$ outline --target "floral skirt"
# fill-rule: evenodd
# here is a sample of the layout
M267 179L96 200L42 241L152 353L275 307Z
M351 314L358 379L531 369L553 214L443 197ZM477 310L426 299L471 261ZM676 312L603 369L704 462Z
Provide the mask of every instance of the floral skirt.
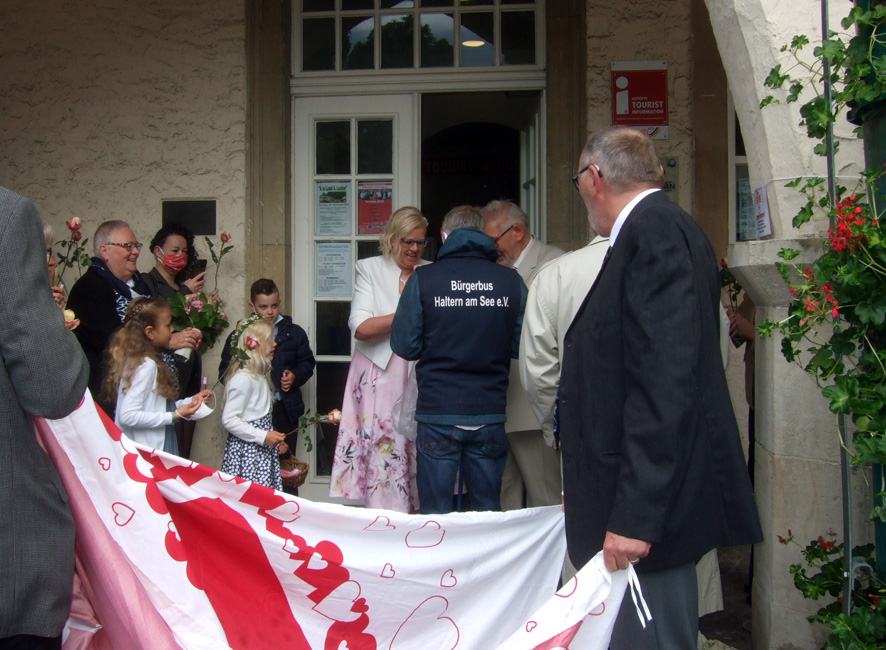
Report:
M234 435L229 433L227 438L221 471L234 476L277 490L282 490L282 481L279 458L277 448L262 444L246 441ZM271 412L249 423L258 428L266 430L272 430Z
M392 420L392 407L404 391L408 377L409 362L394 354L384 371L359 351L355 351L349 370L342 406L342 419L337 440L330 483L330 496L362 500L367 507L388 509L408 513L419 508L416 480L416 456L415 443L393 429Z

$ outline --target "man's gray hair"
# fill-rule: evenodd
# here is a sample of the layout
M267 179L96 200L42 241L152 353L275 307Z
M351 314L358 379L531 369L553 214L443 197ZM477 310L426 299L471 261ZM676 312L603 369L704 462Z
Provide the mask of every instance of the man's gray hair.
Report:
M619 192L637 189L662 188L664 180L661 165L652 140L645 133L629 127L609 127L596 132L591 135L581 154L581 166L596 165L605 183L614 190Z
M483 207L481 213L485 221L493 220L495 221L502 220L500 224L503 229L517 223L522 224L525 230L529 233L529 218L523 210L517 204L510 200L493 200Z
M114 233L121 228L130 228L129 224L121 220L111 220L103 223L98 227L93 238L94 255L100 258L100 248L110 243L113 238Z
M479 211L474 207L467 205L462 205L453 208L445 215L440 230L448 235L460 228L471 228L484 231L484 221Z

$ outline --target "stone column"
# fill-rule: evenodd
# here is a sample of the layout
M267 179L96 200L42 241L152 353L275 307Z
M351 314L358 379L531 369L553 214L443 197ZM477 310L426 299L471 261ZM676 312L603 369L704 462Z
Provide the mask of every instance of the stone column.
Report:
M799 547L779 545L777 537L791 530L796 540L803 545L833 527L843 540L839 441L835 420L813 379L797 366L786 363L781 353L779 337L758 340L756 351L756 497L766 540L755 549L755 577L753 591L753 648L819 648L823 642L822 632L805 621L823 603L805 600L793 585L788 566L801 560ZM813 43L820 41L820 3L815 0L803 0L793 3L775 3L764 0L706 0L746 145L752 187L766 186L772 221L772 235L759 241L732 243L729 248L730 265L757 305L757 320L786 318L789 294L774 266L778 250L788 247L802 250L804 259L814 260L827 227L823 220L815 220L798 231L790 223L803 201L797 190L784 187L786 181L801 176L825 176L825 161L811 152L814 144L799 125L797 105L769 106L761 111L758 104L768 93L762 82L775 64L790 65L790 59L778 50L797 33L807 34ZM870 540L871 528L867 518L871 503L861 472L856 471L851 482L855 543ZM848 181L861 160L861 150L847 126L842 129L838 174ZM841 2L830 21L835 26L846 8ZM730 223L730 241L735 241L735 225Z

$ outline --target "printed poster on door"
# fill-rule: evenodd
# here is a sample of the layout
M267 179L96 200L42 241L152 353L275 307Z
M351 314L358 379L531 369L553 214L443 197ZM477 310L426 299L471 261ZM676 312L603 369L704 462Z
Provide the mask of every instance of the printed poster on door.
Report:
M352 293L351 282L351 269L352 259L350 242L317 242L316 247L316 297L350 297Z
M358 201L358 234L363 235L381 234L392 213L392 181L361 181L357 183Z
M617 126L627 126L646 131L652 139L668 139L668 98L667 61L630 61L630 62L611 62L612 125Z
M316 220L316 234L320 236L341 235L351 235L351 205L350 192L351 186L350 182L316 182L316 204L315 208Z

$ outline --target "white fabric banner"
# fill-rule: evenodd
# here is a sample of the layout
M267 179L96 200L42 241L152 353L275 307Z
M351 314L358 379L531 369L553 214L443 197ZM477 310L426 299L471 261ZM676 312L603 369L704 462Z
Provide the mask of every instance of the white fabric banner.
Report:
M88 394L83 405L67 419L48 422L51 433L40 429L51 454L57 442L67 459L53 455L71 495L75 517L83 504L75 504L79 490L122 553L177 645L187 650L207 649L404 650L429 649L490 650L518 629L526 631L532 616L547 600L570 602L572 621L585 604L553 596L565 551L563 515L559 507L537 508L505 513L465 513L436 516L411 515L310 502L224 475L210 468L137 445L97 413ZM545 628L558 625L555 613L545 614ZM101 623L110 625L95 607Z

